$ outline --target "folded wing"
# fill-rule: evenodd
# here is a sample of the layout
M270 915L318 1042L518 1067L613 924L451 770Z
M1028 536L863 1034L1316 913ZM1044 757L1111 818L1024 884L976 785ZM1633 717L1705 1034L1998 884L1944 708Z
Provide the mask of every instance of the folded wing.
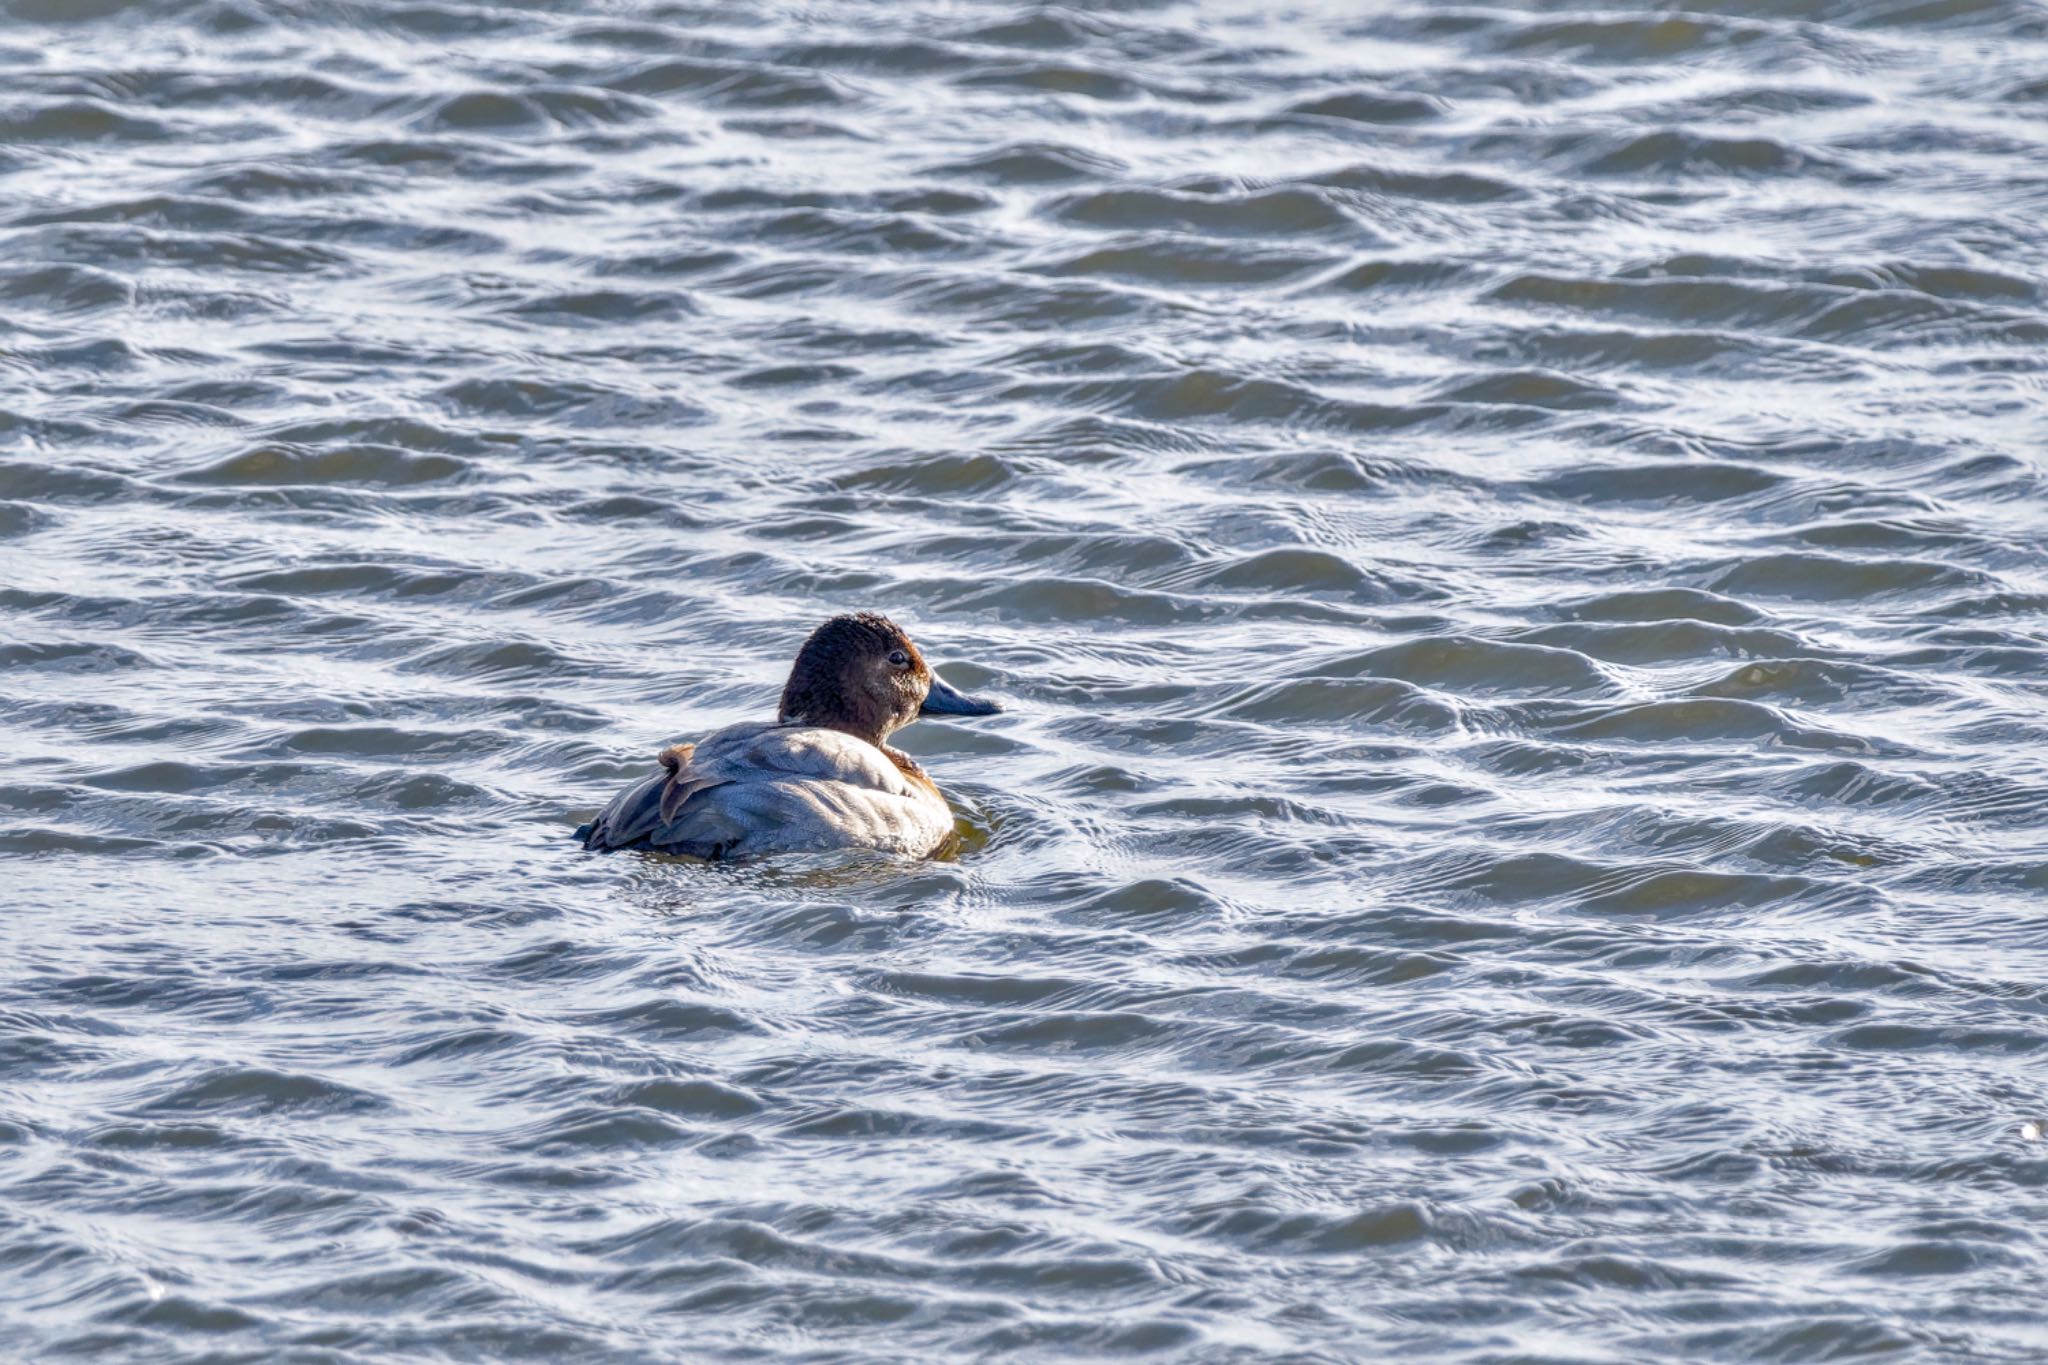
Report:
M716 732L697 745L679 745L661 753L661 768L619 795L580 834L586 849L648 847L712 858L732 855L763 835L794 834L787 826L814 821L843 822L846 799L864 791L883 798L882 807L895 807L897 798L915 802L923 795L879 749L838 730L747 723Z

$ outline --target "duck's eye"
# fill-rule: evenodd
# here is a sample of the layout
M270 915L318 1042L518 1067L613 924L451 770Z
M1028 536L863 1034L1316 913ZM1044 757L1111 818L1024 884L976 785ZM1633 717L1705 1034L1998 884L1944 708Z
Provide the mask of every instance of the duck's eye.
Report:
M888 656L888 662L893 666L900 669L909 667L909 657L905 651L898 649L890 652Z

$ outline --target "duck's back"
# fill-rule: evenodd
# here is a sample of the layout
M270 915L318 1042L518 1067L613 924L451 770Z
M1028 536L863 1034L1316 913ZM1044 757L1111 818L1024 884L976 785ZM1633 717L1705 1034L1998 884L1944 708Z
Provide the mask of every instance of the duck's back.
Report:
M648 848L709 858L726 858L792 851L864 847L921 856L935 850L954 832L950 810L929 783L909 776L878 747L834 729L774 724L740 724L720 730L693 747L681 746L664 757L665 767L617 796L581 834L586 849Z

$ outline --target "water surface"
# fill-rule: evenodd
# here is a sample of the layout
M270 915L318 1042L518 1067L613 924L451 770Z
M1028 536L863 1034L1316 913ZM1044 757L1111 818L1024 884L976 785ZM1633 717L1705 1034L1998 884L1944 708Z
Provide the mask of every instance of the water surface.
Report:
M12 0L0 36L0 1344L22 1359L566 1360L1178 1357L1208 1360L2039 1359L2048 1147L2019 1133L2048 1109L2048 417L2048 14L2027 0L1803 0L1674 10L1416 4L602 3ZM957 860L720 868L576 852L568 832L667 743L765 712L805 630L857 607L896 614L959 685L1009 698L1005 716L906 733L962 815Z

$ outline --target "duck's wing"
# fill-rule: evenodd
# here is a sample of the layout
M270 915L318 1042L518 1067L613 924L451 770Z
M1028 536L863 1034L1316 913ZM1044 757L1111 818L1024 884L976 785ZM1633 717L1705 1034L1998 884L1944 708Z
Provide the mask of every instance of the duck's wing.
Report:
M659 826L661 790L671 776L667 771L659 771L622 791L594 819L579 828L575 834L586 850L599 851L621 849L645 844L650 834Z
M578 831L587 850L646 846L717 857L733 851L746 837L788 819L786 786L791 783L834 782L900 797L919 796L897 765L875 746L841 732L819 728L748 724L727 727L695 745L679 745L661 754L662 768L617 796L591 824Z

